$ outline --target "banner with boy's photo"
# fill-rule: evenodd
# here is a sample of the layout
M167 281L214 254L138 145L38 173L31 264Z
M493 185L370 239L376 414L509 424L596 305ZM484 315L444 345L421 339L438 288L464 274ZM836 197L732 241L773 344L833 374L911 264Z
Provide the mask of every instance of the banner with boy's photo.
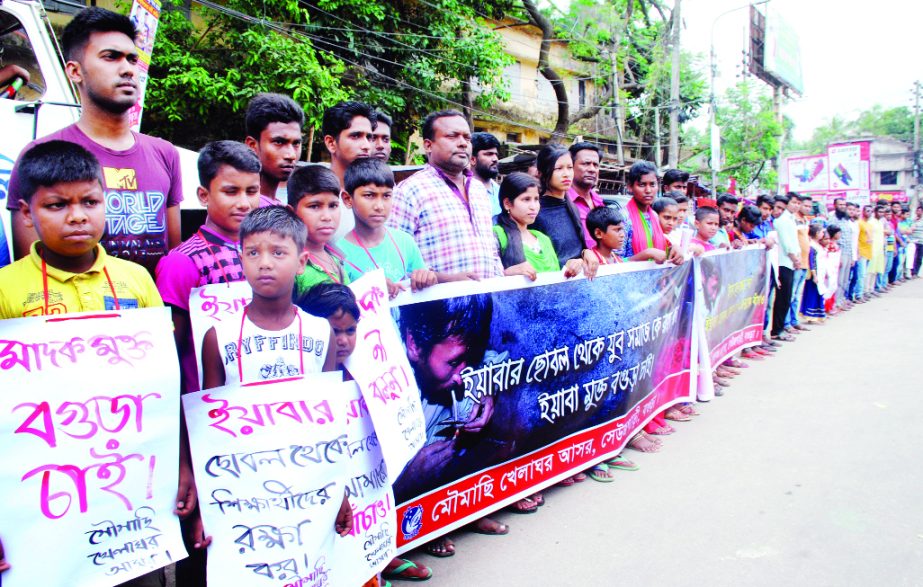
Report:
M177 498L179 458L179 372L169 312L166 308L149 308L88 314L72 314L57 318L35 317L0 321L0 413L0 441L3 447L3 466L0 472L0 532L12 568L2 574L7 586L62 585L81 587L110 587L156 570L186 556L177 517L173 512Z
M426 423L426 444L395 481L399 551L409 550L618 454L643 425L666 407L693 398L697 341L693 334L694 284L692 262L677 267L636 263L601 267L596 280L564 280L559 274L541 274L535 283L510 279L451 284L395 300L399 332L420 391Z
M751 245L738 250L718 250L709 252L694 260L700 275L701 295L699 301L710 363L709 370L717 366L743 349L757 345L762 342L769 287L769 273L766 248L761 245Z

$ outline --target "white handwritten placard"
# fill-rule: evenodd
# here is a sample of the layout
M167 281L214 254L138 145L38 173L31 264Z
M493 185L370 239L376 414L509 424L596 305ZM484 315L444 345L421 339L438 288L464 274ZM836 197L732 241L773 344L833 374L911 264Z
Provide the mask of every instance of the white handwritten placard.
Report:
M244 281L226 283L210 284L191 290L189 304L190 323L192 331L198 376L200 387L202 383L202 370L201 359L202 343L205 335L210 328L227 320L235 320L239 323L244 308L252 300L252 289L248 282Z
M346 367L359 385L374 421L388 469L396 476L426 443L426 431L419 390L404 348L390 312L384 273L380 270L366 274L350 286L360 306L361 316L358 324L355 350L345 362Z
M174 508L177 494L179 435L179 371L169 311L164 307L93 314L71 314L58 319L28 318L0 321L0 441L3 447L3 466L0 470L0 532L12 569L2 574L5 586L65 585L77 587L109 587L153 571L186 556Z
M361 585L383 568L394 554L395 503L378 441L363 399L354 383L333 383L328 377L279 382L255 388L226 387L190 394L183 398L202 516L206 531L213 538L208 553L208 583L214 585L270 585L290 586ZM335 532L335 522L345 494L356 519L352 534L342 538Z

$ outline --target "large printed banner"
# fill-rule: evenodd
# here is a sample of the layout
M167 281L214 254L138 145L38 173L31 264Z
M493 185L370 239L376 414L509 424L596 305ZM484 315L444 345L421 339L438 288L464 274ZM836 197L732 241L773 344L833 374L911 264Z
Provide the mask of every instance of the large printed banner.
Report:
M203 522L213 541L208 550L208 585L326 586L361 585L386 566L395 553L395 503L378 440L362 396L354 382L339 383L323 377L292 380L254 387L226 387L185 395L183 400ZM355 517L351 533L343 538L335 532L335 522L345 494Z
M817 156L792 157L787 160L788 184L788 190L799 192L812 192L827 191L830 185L829 176L829 162L826 155L815 155Z
M393 321L388 303L387 289L383 271L378 270L364 276L350 285L360 307L361 315L358 325L355 350L345 363L349 372L359 384L375 425L389 471L399 473L426 442L426 431L417 383Z
M28 318L0 321L0 443L4 449L0 473L0 531L12 569L2 575L6 586L66 585L77 587L111 587L186 557L174 508L177 496L179 435L176 423L179 410L179 374L169 312L165 307L93 314L71 314L64 318Z
M541 275L535 284L509 279L446 285L413 297L397 309L399 332L421 393L426 425L426 444L395 481L400 527L398 545L403 552L619 453L638 429L665 407L691 398L696 342L692 336L694 291L692 262L678 267L634 263L603 267L593 283L583 279L565 281L558 275Z
M710 370L743 349L760 344L762 340L769 285L766 248L761 245L752 245L738 250L722 251L712 251L695 260L701 277L701 289L700 304L709 358L711 363Z

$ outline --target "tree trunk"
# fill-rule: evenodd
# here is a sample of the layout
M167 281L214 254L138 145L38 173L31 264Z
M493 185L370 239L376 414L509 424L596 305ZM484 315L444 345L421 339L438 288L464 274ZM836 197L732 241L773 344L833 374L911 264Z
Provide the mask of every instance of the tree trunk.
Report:
M538 69L543 76L550 84L554 92L557 102L557 119L552 138L559 140L565 137L569 126L569 107L567 94L564 82L558 74L550 65L549 59L552 42L555 38L552 24L539 10L532 0L522 0L524 7L530 16L530 22L542 31L542 39L538 62Z

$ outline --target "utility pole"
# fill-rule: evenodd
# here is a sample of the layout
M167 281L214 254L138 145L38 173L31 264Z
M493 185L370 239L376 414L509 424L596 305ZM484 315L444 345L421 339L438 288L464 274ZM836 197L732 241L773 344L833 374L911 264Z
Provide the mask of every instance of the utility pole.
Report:
M661 138L660 115L660 107L654 107L655 142L655 164L659 172L662 165L662 151Z
M680 76L681 61L680 42L681 14L681 0L675 0L672 16L673 33L672 38L672 59L670 105L670 114L668 166L675 169L678 165L679 147L679 136Z

